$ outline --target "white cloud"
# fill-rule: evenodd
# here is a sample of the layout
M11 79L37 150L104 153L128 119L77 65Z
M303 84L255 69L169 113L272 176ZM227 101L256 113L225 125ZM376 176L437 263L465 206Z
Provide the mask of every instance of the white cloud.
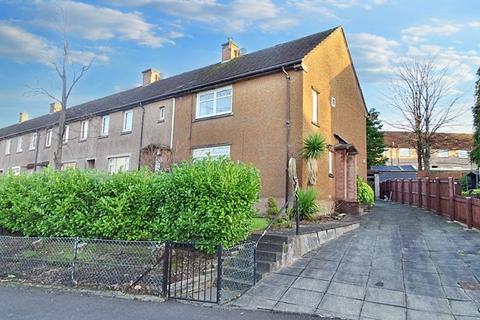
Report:
M392 73L394 63L397 55L396 51L400 45L397 41L380 36L368 33L357 33L348 35L350 42L350 47L352 51L352 55L355 63L363 79L370 82L382 81L385 76Z
M148 6L154 7L163 12L175 17L189 21L194 21L203 23L219 29L227 33L244 31L251 26L260 26L263 31L281 30L290 27L298 21L298 19L288 15L284 8L280 7L270 0L233 0L227 3L222 3L216 0L181 1L173 0L115 0L116 4L133 7ZM286 21L278 21L284 19Z
M157 31L158 27L145 21L141 13L137 12L123 12L119 10L73 1L47 0L41 0L36 3L36 13L39 17L35 22L41 26L56 30L61 31L63 27L61 22L59 22L62 12L65 14L66 20L67 32L75 34L81 38L94 41L103 40L118 39L128 41L133 41L142 45L155 48L159 47L168 42L171 43L172 39L182 36L177 32L173 34L173 38L168 34L164 35L159 35ZM55 19L55 12L60 16Z
M59 49L44 38L33 34L23 29L8 23L0 21L0 57L11 59L19 63L28 63L32 62L37 63L49 64L57 59L60 55ZM95 57L96 60L104 62L109 60L107 55L103 53L97 53L85 50L71 50L70 55L71 62L85 64ZM98 51L101 52L100 48Z
M336 18L335 9L350 9L355 7L364 9L369 10L376 6L384 5L390 1L388 0L292 0L288 3L293 6L301 10L306 13L313 14L319 14L325 18Z
M429 36L449 36L458 32L462 30L462 25L460 24L448 22L439 22L433 25L426 24L418 26L411 27L401 30L402 36L402 40L409 43L413 43L425 41Z

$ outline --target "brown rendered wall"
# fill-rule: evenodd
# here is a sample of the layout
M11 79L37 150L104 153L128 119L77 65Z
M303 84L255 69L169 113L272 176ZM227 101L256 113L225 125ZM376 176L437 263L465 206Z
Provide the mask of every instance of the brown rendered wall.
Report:
M214 118L195 120L196 94L191 94L176 98L173 157L175 162L192 156L192 148L213 145L231 145L231 159L253 164L261 172L261 196L283 198L285 191L286 141L286 130L285 126L286 112L285 76L282 72L237 82L233 84L233 111L231 115ZM301 104L302 71L289 71L291 78L291 121L292 125L291 134L293 140L297 137L301 137Z
M360 89L358 85L344 36L343 29L339 28L304 58L305 71L303 73L303 106L304 117L303 138L314 132L319 132L325 137L328 143L333 145L338 143L333 136L334 132L338 134L356 147L359 152L357 159L357 174L366 177L366 122L365 118L366 112ZM324 199L333 199L335 194L335 178L328 178L328 153L319 160L319 173L317 186L319 190L320 197ZM312 125L312 88L318 92L318 104L319 126ZM306 169L302 170L302 185L306 187ZM331 107L331 97L336 97L336 108Z

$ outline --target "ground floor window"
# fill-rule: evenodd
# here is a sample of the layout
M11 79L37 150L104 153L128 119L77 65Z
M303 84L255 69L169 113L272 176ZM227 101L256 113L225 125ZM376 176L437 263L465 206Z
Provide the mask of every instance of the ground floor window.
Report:
M11 169L10 169L12 174L15 175L19 175L21 171L20 167L18 166L14 166L16 167L11 167Z
M121 157L114 157L108 158L108 171L111 173L116 173L129 170L129 166L130 158L129 156L125 156Z
M193 159L199 159L204 158L208 156L210 156L214 158L222 156L225 156L230 157L230 145L225 145L227 146L215 146L211 147L197 148L193 149Z
M77 163L75 161L71 161L69 162L64 162L62 165L62 170L71 169L75 169L77 167Z

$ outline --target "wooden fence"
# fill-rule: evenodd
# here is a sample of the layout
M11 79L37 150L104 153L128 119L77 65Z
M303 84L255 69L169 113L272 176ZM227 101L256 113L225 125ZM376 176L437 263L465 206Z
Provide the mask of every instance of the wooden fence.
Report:
M458 221L467 224L468 228L480 228L480 199L461 196L461 188L458 182L451 178L446 179L434 178L407 179L409 180L400 179L385 181L380 184L380 194L381 198L387 197L395 202L426 209L448 218L453 221Z

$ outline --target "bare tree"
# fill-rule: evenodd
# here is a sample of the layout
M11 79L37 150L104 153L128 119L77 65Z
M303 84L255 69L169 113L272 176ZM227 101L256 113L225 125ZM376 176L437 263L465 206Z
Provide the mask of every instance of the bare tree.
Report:
M68 102L73 89L84 76L91 67L94 61L94 58L90 59L88 63L84 64L76 62L71 59L71 52L67 35L67 23L64 13L63 16L62 24L63 28L63 40L61 54L59 60L51 62L52 65L60 81L61 87L61 95L55 94L45 88L41 87L32 88L33 94L39 94L44 95L60 103L61 107L58 118L58 130L56 134L57 138L57 143L53 159L54 165L54 169L61 169L62 165L63 149L63 143L66 125L66 115L68 107L69 107Z
M390 125L409 133L406 138L411 147L417 151L418 170L429 170L434 136L439 130L448 126L459 115L454 108L460 97L453 95L452 84L448 77L448 67L438 68L435 62L435 58L430 57L423 60L415 60L411 62L401 64L396 71L395 77L390 86L390 92L387 98L389 104L402 114L401 120Z

